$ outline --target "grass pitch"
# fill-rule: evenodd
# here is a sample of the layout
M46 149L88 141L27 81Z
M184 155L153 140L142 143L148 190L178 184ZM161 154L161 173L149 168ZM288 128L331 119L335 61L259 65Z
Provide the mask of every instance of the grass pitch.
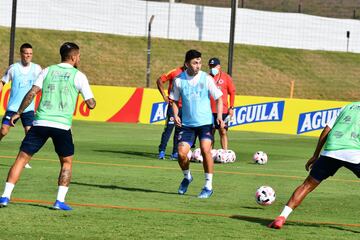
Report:
M0 210L0 239L265 239L357 239L360 232L360 222L357 216L359 189L359 182L353 174L347 170L340 170L337 175L319 186L290 217L284 228L280 230L268 229L266 225L277 216L296 186L300 184L307 175L304 165L313 152L317 139L308 137L229 131L230 147L237 153L237 161L232 164L219 164L215 165L214 194L210 199L198 199L197 195L205 182L201 164L192 163L191 168L194 180L185 196L178 196L177 189L183 176L176 162L168 160L157 160L157 147L159 143L162 126L152 125L104 123L76 121L74 125L75 157L73 177L66 200L75 210L67 212L49 210L56 197L59 165L50 140L31 162L32 170L25 169L12 195L13 202L7 207ZM0 144L0 194L2 192L8 170L14 159L23 136L20 124L9 133ZM276 190L277 198L273 205L265 207L256 204L254 197L255 191L260 185L270 185ZM270 161L265 165L256 165L251 162L252 154L260 149L268 153Z

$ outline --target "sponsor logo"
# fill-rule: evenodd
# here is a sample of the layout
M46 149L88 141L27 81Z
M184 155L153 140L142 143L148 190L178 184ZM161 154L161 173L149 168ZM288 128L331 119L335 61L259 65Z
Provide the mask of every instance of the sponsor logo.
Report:
M320 110L311 112L301 113L299 116L297 131L297 134L301 134L304 133L321 129L325 127L326 125L333 117L337 115L341 108L334 108L332 109Z
M151 114L150 119L150 123L152 123L162 121L166 119L166 116L168 105L166 102L157 102L159 103L154 103L152 106Z
M260 122L282 121L284 111L285 101L280 101L276 102L271 102L255 104L251 105L241 106L234 108L234 114L233 118L229 122L229 127L234 126L245 124Z

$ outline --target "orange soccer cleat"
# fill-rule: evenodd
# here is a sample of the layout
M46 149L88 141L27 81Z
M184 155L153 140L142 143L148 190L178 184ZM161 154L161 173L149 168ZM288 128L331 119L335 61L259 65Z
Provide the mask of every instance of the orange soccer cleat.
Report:
M284 225L286 220L285 217L281 216L279 216L275 218L276 219L267 226L270 228L281 229L283 225Z

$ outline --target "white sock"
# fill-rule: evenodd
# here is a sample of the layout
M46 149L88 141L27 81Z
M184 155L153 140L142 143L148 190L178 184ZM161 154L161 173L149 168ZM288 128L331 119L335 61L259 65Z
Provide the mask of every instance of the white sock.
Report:
M286 220L290 214L290 213L294 210L289 207L287 206L286 205L280 215L281 216L285 217Z
M183 170L184 177L189 180L191 179L191 174L189 169L187 170Z
M211 173L205 173L205 188L210 189L208 190L212 190L212 184L213 174Z
M58 190L57 199L57 200L61 202L65 202L65 197L67 193L68 189L68 187L64 186L59 186Z
M14 184L7 182L6 182L4 191L2 197L6 197L10 199L10 197L15 186Z

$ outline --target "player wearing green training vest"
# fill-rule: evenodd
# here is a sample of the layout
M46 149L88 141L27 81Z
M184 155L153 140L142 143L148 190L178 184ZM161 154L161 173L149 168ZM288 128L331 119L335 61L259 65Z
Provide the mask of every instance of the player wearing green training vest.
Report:
M61 63L47 68L42 71L30 90L25 96L16 114L11 117L10 121L12 125L19 118L21 114L32 101L36 94L41 91L42 94L39 107L37 109L33 126L25 137L20 147L20 151L15 162L9 171L3 194L0 199L0 207L7 206L10 201L10 197L15 185L19 179L22 169L35 153L39 151L46 142L48 138L52 138L55 150L59 157L61 168L58 180L58 193L53 208L59 210L73 210L65 202L65 197L67 193L71 178L72 172L72 163L74 151L74 147L71 130L72 118L75 108L78 95L80 92L89 109L93 109L96 104L95 100L87 79L85 75L76 68L80 62L80 49L75 43L67 42L60 47Z
M318 186L322 181L335 174L339 168L344 167L350 170L360 179L360 102L354 102L343 107L336 117L335 117L326 125L319 138L318 143L313 155L308 161L305 166L307 171L311 170L308 177L305 180L293 193L280 215L268 226L272 228L281 229L287 218L294 209L299 206L306 196ZM320 154L320 152L324 145L324 149Z

